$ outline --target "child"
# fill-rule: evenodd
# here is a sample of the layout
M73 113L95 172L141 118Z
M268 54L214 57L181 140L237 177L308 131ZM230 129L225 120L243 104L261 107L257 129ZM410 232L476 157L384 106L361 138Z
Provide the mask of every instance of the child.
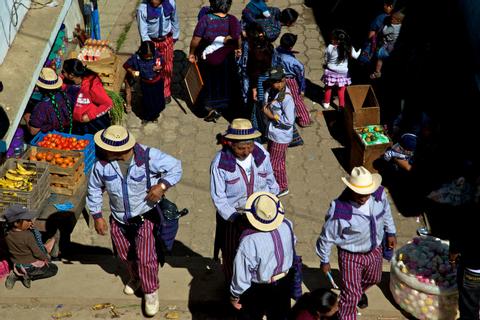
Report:
M286 83L292 94L295 104L295 112L298 122L301 127L309 127L312 123L309 111L303 100L303 96L306 88L304 66L299 60L297 60L294 54L293 48L297 40L297 36L290 33L285 33L280 40L280 45L276 50L276 60L273 65L283 66L286 76Z
M143 95L142 98L142 104L144 112L144 119L141 123L145 124L149 122L157 123L160 113L165 109L165 101L163 88L164 86L162 77L160 72L162 69L163 62L159 53L155 48L153 41L143 41L140 46L139 50L126 61L123 67L136 79L140 78L140 84Z
M281 67L275 67L269 70L268 77L269 88L265 94L265 104L262 111L268 120L267 139L268 137L268 149L270 156L275 178L279 184L280 190L278 197L284 196L289 193L287 180L286 167L286 151L293 138L293 128L295 121L295 105L290 90L286 85L285 74Z
M412 167L413 159L417 141L417 135L410 133L406 133L401 136L399 143L394 144L391 148L384 153L384 159L388 162L392 162L395 170L402 169L408 171L410 171Z
M314 320L333 319L337 319L338 303L338 296L332 290L320 288L302 295L295 305L293 306L291 320Z
M383 27L381 36L382 38L382 45L377 51L377 61L376 65L375 72L370 75L370 79L377 79L381 77L381 72L384 60L389 58L392 51L393 51L395 44L400 32L401 26L404 16L404 14L400 12L395 12L391 18L391 22Z
M5 239L11 259L14 265L14 269L6 279L5 283L6 289L12 289L16 281L21 279L25 287L30 288L31 280L35 280L52 277L57 274L58 268L55 264L50 262L50 253L55 243L55 239L49 239L46 244L42 244L40 232L33 228L33 224L32 219L37 215L21 205L13 205L4 211L4 216L7 222L7 231Z
M347 33L339 28L332 31L331 42L328 46L325 53L325 60L326 66L322 80L325 85L325 91L323 107L327 110L330 106L331 95L333 87L338 87L339 110L343 110L345 103L345 87L351 84L351 79L348 72L348 61L350 57L355 59L359 57L361 50L356 51L350 44L350 39Z

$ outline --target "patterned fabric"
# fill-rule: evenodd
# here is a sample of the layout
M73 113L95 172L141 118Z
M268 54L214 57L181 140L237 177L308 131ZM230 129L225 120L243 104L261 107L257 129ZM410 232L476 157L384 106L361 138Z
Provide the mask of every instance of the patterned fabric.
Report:
M321 80L323 81L326 86L336 86L340 87L347 86L351 84L351 79L348 74L343 74L332 71L328 69L325 69Z
M171 97L171 81L173 69L174 47L174 42L172 36L167 36L165 40L160 42L155 42L155 46L159 52L161 57L163 57L163 67L160 73L162 75L164 82L164 98Z
M153 292L159 288L158 269L158 263L157 252L155 244L154 230L155 226L153 222L149 220L145 220L139 228L122 226L116 220L110 217L111 237L117 253L120 260L126 264L129 273L132 278L139 278L141 283L143 293L147 294Z
M295 104L295 108L296 122L302 127L310 125L312 121L309 110L304 101L302 96L299 93L298 84L296 79L292 78L287 78L286 83L292 95Z
M39 128L42 132L46 132L55 130L60 131L60 125L52 103L48 97L44 97L34 108L31 114L29 125L35 128ZM73 108L73 97L65 95L58 91L55 95L55 99L58 105L62 123L65 132L69 131L70 124L69 117L70 117L67 104L65 97L67 97L67 99L71 99L70 104Z
M288 188L287 176L286 167L286 153L288 146L288 142L287 144L277 143L273 141L269 140L268 143L268 150L270 153L271 158L271 162L275 178L280 188L280 192Z
M235 40L240 37L241 29L240 23L237 18L231 15L227 15L226 17L220 17L216 15L212 14L207 14L201 18L198 22L194 31L193 35L201 38L209 45L214 41L216 37L221 36L225 36L229 35Z
M339 311L338 318L341 320L357 320L357 305L363 293L370 287L380 282L382 274L382 251L381 247L377 247L376 249L367 253L353 253L343 250L339 250L338 256L339 260L339 267L341 275L340 289L341 289L339 305Z
M274 42L279 36L281 32L281 27L280 16L281 12L279 8L273 7L268 7L270 13L270 17L266 18L261 13L260 15L253 11L251 9L248 5L242 12L242 22L245 30L246 26L252 23L256 23L260 25L264 31L266 37L270 42Z
M133 54L123 65L124 69L132 68L133 69L140 72L140 78L147 80L160 80L160 73L153 70L153 69L156 64L158 58L159 59L163 67L164 63L163 59L158 51L159 50L155 50L153 59L143 60L138 53Z
M297 89L295 93L291 87L292 94L296 93L299 94L307 89L306 88L304 65L295 57L294 52L285 49L281 47L277 47L274 56L272 65L280 65L283 67L285 74L288 78L289 76L296 80L297 85L296 87Z
M293 129L293 136L292 140L289 144L289 147L294 147L304 145L304 141L299 132L296 126L294 124Z

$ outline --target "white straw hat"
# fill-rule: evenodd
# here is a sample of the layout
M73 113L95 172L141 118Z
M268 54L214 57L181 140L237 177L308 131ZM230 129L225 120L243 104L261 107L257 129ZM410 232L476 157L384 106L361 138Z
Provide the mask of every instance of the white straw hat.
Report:
M52 90L57 89L61 87L63 83L63 79L59 78L55 71L51 68L42 68L38 79L36 83L37 86L44 89Z
M261 133L253 128L252 124L248 119L237 118L232 121L228 128L224 137L228 139L235 140L249 140L257 138L261 136Z
M261 231L266 231L266 232L274 230L278 228L284 219L284 208L277 196L267 192L255 192L247 199L245 209L247 219L253 227Z
M367 169L362 166L358 167L354 167L349 177L341 177L342 181L347 185L347 187L354 191L355 193L364 195L371 194L377 190L380 185L382 181L381 175L376 173L372 174Z
M117 125L113 125L105 129L97 132L94 137L95 144L102 149L109 151L116 152L120 152L128 150L134 147L136 141L133 135L130 134L127 129L121 126Z

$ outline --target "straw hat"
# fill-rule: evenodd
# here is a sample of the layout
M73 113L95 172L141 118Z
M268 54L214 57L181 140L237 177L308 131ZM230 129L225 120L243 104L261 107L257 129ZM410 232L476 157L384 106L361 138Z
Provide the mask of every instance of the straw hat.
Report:
M113 152L121 152L126 151L134 147L136 141L133 135L128 132L126 128L118 125L113 125L105 129L97 132L94 137L95 144L102 149Z
M232 121L228 128L224 137L227 139L236 140L248 140L257 138L261 136L260 132L254 129L250 121L246 119L238 118Z
M268 232L277 229L284 219L284 208L277 196L267 192L255 192L247 200L245 208L247 218L251 225L258 230Z
M358 167L354 167L349 177L341 177L342 181L347 185L347 187L354 191L355 193L365 195L371 194L377 190L380 185L382 181L382 176L376 173L372 174L366 169L362 166Z
M59 78L55 71L51 68L42 68L38 79L36 83L37 86L44 89L52 90L57 89L61 87L63 83L63 79Z

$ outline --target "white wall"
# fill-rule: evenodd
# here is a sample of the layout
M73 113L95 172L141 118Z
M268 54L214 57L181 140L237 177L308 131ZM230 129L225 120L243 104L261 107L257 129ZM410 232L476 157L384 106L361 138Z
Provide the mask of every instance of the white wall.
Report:
M31 2L30 0L0 0L0 64L2 63L7 53L9 47L12 43L19 28L27 11L30 6Z

